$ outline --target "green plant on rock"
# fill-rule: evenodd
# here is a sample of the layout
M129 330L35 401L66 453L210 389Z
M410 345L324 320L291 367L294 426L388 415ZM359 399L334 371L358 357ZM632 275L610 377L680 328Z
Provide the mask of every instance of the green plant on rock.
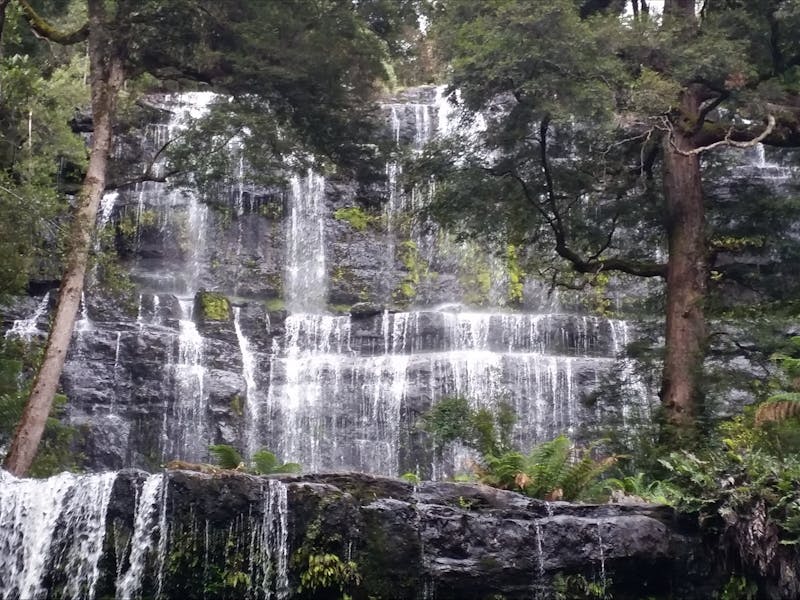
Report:
M217 292L199 291L196 296L195 306L200 308L199 313L203 321L229 321L231 317L231 307L230 302L225 295Z
M623 476L618 478L608 478L603 481L603 487L614 495L620 495L637 498L648 502L660 504L673 504L679 493L673 486L664 481L650 479L646 473L639 472L634 475Z
M398 255L403 266L405 274L397 289L392 294L393 300L402 304L407 304L413 301L417 296L420 283L429 275L429 266L421 256L417 244L412 240L405 240L400 245L398 249Z
M513 409L506 402L498 402L495 412L487 408L472 408L470 401L462 396L452 396L439 401L422 417L421 428L431 436L435 445L440 448L447 444L460 442L485 454L499 454L511 449L511 437L516 418Z
M481 482L495 487L517 491L536 498L573 500L598 495L600 491L599 478L616 463L617 456L594 458L596 444L583 449L576 448L566 435L536 446L527 456L513 448L511 436L516 419L513 409L507 403L499 402L495 411L484 408L473 409L466 398L456 396L441 400L422 417L421 428L430 434L436 449L456 441L478 451L482 455L481 462L472 468Z
M302 470L301 464L295 463L281 463L275 454L265 449L261 449L253 454L250 471L255 474L262 475L280 473L296 473Z
M343 561L338 555L330 553L323 554L312 554L308 556L308 561L305 569L300 575L300 591L312 591L337 590L344 595L346 590L360 585L361 579L358 569L358 565L353 561Z
M758 589L757 585L743 576L737 576L733 575L725 585L719 596L720 600L756 600L758 597Z
M282 463L275 454L268 450L262 448L254 453L251 461L248 465L239 452L232 446L224 444L210 445L209 450L215 460L217 466L224 469L237 470L257 475L263 475L283 473L296 473L301 471L302 467L297 463Z
M237 469L244 468L244 460L240 453L232 446L224 444L210 445L209 450L217 465L224 469Z
M562 435L554 439L538 445L527 456L517 452L507 452L498 456L490 455L485 456L485 472L481 475L484 482L497 487L519 491L531 497L553 500L566 500L571 501L595 495L599 478L616 463L617 458L613 455L596 460L593 456L593 447L580 449L575 448L571 440Z
M611 587L612 583L610 579L605 579L601 581L592 581L580 574L572 575L564 575L558 572L553 579L554 600L612 600Z
M421 480L419 476L415 473L411 472L406 472L399 477L408 483L415 485L419 484Z
M334 213L334 219L348 223L355 231L364 232L369 226L373 227L380 223L380 218L369 214L361 207L355 206L353 207L345 207L337 209Z

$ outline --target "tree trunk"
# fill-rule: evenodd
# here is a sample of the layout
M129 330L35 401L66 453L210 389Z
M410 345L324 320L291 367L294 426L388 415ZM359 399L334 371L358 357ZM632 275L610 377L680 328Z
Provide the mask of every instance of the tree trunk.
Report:
M686 128L676 125L672 134L664 137L664 190L666 207L668 246L665 352L661 397L666 425L664 438L666 442L674 441L674 434L683 437L691 432L698 413L700 380L705 352L707 333L704 311L704 304L707 292L708 264L705 228L705 211L698 154L681 154L694 148L690 126ZM682 106L683 117L689 121L698 114L699 101L691 89L685 91Z
M47 342L44 357L37 374L21 420L17 428L4 467L18 477L26 474L35 457L58 386L80 303L99 203L105 187L106 169L112 141L112 122L119 90L123 82L123 69L119 53L115 52L106 28L103 0L88 0L90 27L89 38L90 80L92 101L93 131L88 169L80 192L77 197L69 234L68 247L55 315Z

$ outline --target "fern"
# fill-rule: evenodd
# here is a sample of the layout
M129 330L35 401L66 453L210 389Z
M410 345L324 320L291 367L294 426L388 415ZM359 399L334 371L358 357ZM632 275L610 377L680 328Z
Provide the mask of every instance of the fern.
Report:
M599 461L592 459L591 448L584 449L577 459L570 440L563 435L534 447L528 457L516 452L507 452L498 456L488 455L484 456L485 470L480 473L481 482L492 486L520 491L529 496L538 498L574 500L585 495L598 478L616 462L616 457L609 457Z
M224 469L238 469L243 463L243 459L237 450L229 445L220 444L209 446L209 450L213 456L218 466Z
M252 471L256 474L262 475L278 473L294 473L299 472L303 469L298 463L285 463L281 464L276 455L268 450L262 449L253 454L252 461Z
M769 422L784 421L796 417L800 417L800 392L783 392L772 396L757 407L755 415L755 421L756 425L762 425Z

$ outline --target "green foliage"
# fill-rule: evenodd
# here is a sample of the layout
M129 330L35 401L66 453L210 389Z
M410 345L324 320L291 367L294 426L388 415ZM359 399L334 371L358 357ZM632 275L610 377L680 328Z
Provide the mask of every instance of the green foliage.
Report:
M401 475L400 478L410 484L415 485L419 484L421 480L419 476L415 473L411 472L408 472Z
M209 450L218 465L224 469L236 469L245 463L241 455L233 446L222 444L208 446Z
M475 473L481 482L496 487L517 491L535 498L573 500L599 493L598 478L616 463L616 456L599 459L593 458L594 446L581 450L574 448L572 442L564 435L536 446L527 456L513 449L511 434L517 418L513 410L507 403L499 403L495 412L485 408L472 409L469 400L456 396L442 399L423 416L421 426L432 438L436 449L456 441L476 450L482 455L482 464L474 466Z
M553 583L554 596L555 600L612 600L613 597L611 593L612 581L608 579L599 582L595 581L591 581L580 575L564 575L559 573L554 576Z
M338 555L327 553L325 554L312 554L308 556L307 566L300 576L300 591L320 592L326 590L336 590L344 594L345 590L360 585L361 579L357 564L353 561L343 561Z
M742 576L732 576L723 589L720 595L720 600L756 600L758 597L758 587L746 578Z
M355 206L353 207L346 207L337 209L334 213L334 218L347 223L355 230L359 232L365 231L367 227L374 226L380 222L379 218L369 214L361 207Z
M698 513L703 520L722 529L742 526L737 515L747 515L754 511L762 511L767 529L761 528L760 533L751 532L755 544L765 540L770 528L774 528L782 544L800 544L800 492L795 484L800 476L800 444L795 426L788 429L755 426L754 411L750 410L743 415L722 423L708 448L695 452L684 451L672 453L659 461L668 473L667 481L678 492L674 503L682 510ZM744 548L739 551L752 552L754 548Z
M485 455L485 470L482 474L482 481L496 487L515 490L535 498L573 500L583 498L597 491L595 486L599 477L615 464L617 458L609 457L598 460L592 457L592 447L580 450L574 448L572 441L563 435L536 446L528 456L515 452L508 452L497 456Z
M428 433L438 447L454 442L459 442L477 450L483 454L500 454L511 448L511 437L516 418L513 410L507 403L499 402L495 413L486 408L472 408L468 399L460 396L444 398L435 404L422 418L421 428Z
M254 453L248 466L238 451L233 446L222 444L208 446L209 450L218 466L224 469L237 470L258 475L264 475L284 473L299 473L302 469L301 465L294 463L281 463L275 454L266 449L260 449Z
M261 449L253 454L251 471L256 474L261 475L280 473L296 473L301 471L302 467L297 463L281 463L275 454L265 449Z
M17 340L3 340L0 346L0 446L7 444L10 440L16 426L20 421L31 382L28 378L40 361L41 355L36 347ZM48 477L64 470L79 471L84 457L74 449L80 440L80 432L74 427L66 425L61 421L65 415L66 395L56 394L36 458L29 472L31 477Z
M429 269L427 264L420 254L416 243L411 240L405 240L400 245L398 249L398 254L401 262L404 268L404 276L398 287L392 294L392 298L397 302L401 304L408 304L416 298L419 285L429 274Z
M201 310L197 311L203 321L229 321L231 318L231 309L230 302L227 297L223 294L215 292L199 291L196 296L195 305Z
M648 502L660 504L673 504L679 496L678 490L668 483L660 480L652 480L646 473L638 472L634 475L607 478L602 481L604 489L614 492L620 493L625 496L631 496Z
M506 268L508 279L508 299L511 304L519 304L523 301L524 281L525 275L520 265L519 258L519 249L514 245L508 244L506 248Z

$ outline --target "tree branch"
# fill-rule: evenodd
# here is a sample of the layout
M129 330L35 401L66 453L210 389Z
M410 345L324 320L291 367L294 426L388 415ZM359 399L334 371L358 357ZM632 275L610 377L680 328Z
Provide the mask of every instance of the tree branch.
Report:
M73 31L67 32L59 30L50 24L35 11L26 0L16 0L22 11L23 16L34 33L37 36L62 45L70 45L84 41L88 38L89 30L89 22L85 23L79 28Z
M732 138L734 128L730 128L724 139L705 146L702 146L686 151L679 149L675 144L672 135L670 135L670 144L675 151L680 154L686 156L696 155L709 150L722 146L728 146L738 148L748 148L756 146L767 138L774 131L776 124L776 120L774 116L768 114L768 123L766 128L761 134L747 141L737 141Z

